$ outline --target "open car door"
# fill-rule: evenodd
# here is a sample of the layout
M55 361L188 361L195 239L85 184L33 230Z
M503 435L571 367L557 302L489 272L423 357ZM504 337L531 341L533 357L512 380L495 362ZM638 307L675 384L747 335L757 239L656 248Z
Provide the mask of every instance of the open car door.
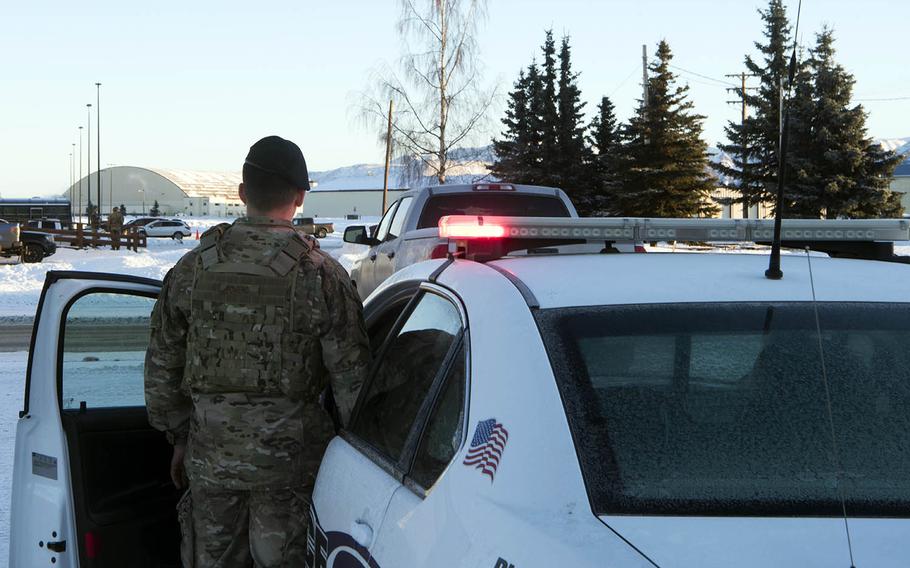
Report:
M138 277L82 272L48 272L38 307L30 347L24 402L17 427L11 509L10 566L14 568L52 565L92 567L177 567L179 537L175 509L179 495L169 478L170 447L162 434L149 427L144 402L143 371L151 312L162 282Z

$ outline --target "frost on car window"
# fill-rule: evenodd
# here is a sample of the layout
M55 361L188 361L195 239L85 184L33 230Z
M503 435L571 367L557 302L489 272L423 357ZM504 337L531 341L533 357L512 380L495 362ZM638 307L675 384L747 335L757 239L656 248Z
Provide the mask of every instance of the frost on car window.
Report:
M841 514L838 487L844 492L850 514L882 515L907 507L910 499L910 306L901 304L820 304L821 354L813 305L800 303L774 304L689 304L548 310L538 316L579 446L582 465L599 512L683 514Z
M149 337L149 319L155 300L147 297L114 293L91 293L76 300L67 312L62 335L61 396L63 409L77 409L84 402L88 408L125 407L144 406L143 374L145 353Z

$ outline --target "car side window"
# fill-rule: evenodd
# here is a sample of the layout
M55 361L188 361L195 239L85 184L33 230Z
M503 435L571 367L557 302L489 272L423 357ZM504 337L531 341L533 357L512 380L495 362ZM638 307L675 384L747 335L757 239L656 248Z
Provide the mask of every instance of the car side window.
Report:
M77 299L70 307L65 316L61 347L62 409L78 409L84 403L86 408L141 407L145 405L143 376L145 353L148 345L150 315L155 302L154 298L123 293L96 292L87 294Z
M407 217L413 201L413 197L406 197L401 199L392 222L391 223L386 240L396 238L401 235L404 223Z
M451 302L435 294L425 293L418 301L402 326L388 343L375 367L350 430L396 464L401 459L405 444L423 402L461 332L462 327L459 313Z
M465 382L465 358L463 345L457 353L449 370L448 375L424 430L409 476L425 489L431 488L454 457L461 445L464 432Z
M376 233L375 238L380 241L384 241L388 233L390 225L398 206L398 202L391 205L386 213L381 220Z

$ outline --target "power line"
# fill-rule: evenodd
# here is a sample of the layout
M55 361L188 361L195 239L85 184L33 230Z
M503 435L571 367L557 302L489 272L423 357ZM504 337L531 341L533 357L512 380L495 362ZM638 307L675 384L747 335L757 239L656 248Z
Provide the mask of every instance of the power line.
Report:
M683 72L686 73L721 84L725 86L731 86L736 87L737 85L731 82L725 80L719 79L691 71L675 65L669 64L668 66Z
M871 98L866 98L854 99L854 102L884 102L901 101L910 100L910 96L899 96L897 97Z
M635 66L626 78L621 81L619 85L607 96L611 98L615 95L616 91L617 92L627 83L629 79L639 71L637 63Z

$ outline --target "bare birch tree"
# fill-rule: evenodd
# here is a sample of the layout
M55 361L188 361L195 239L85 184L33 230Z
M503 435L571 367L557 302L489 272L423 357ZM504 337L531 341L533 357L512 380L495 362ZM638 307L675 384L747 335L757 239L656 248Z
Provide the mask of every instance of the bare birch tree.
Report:
M450 152L455 148L470 141L472 134L484 123L496 91L479 86L480 65L475 37L479 24L486 16L486 0L400 0L401 14L397 29L406 50L396 69L388 66L375 73L368 91L361 93L358 103L361 117L385 139L388 101L393 99L395 108L392 124L394 152L405 164L405 181L415 183L429 177L444 185L450 166Z

